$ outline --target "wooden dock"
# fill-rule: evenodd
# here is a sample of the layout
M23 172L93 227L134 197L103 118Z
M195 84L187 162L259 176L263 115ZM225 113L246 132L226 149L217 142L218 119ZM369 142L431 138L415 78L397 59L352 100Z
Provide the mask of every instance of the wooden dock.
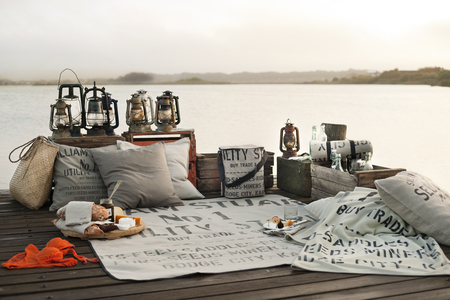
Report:
M199 274L179 278L150 281L122 281L111 278L99 264L91 263L83 264L79 262L77 266L12 270L0 268L0 296L1 300L14 299L65 299L192 299L299 299L391 299L450 299L450 276L420 277L369 275L314 272L308 271L293 271L288 265L268 268L209 275ZM0 190L0 262L5 262L13 256L24 251L27 244L34 244L41 250L50 239L57 237L63 238L75 245L76 253L89 257L95 257L87 241L74 238L67 238L49 221L55 218L55 212L48 212L48 205L36 211L29 210L11 198L7 190ZM450 252L450 247L442 247L448 256ZM271 193L284 193L272 188Z

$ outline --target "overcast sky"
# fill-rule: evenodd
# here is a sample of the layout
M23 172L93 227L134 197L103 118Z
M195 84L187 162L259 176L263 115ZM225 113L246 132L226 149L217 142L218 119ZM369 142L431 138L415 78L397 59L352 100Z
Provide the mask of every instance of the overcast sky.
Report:
M0 78L13 80L24 79L57 79L63 68L71 68L82 78L108 77L113 78L132 72L167 74L186 72L222 72L226 73L275 71L280 72L325 70L336 71L352 69L366 69L382 71L394 69L413 70L424 67L437 66L450 70L450 1L444 0L404 0L350 1L332 0L328 1L312 0L228 0L224 1L208 0L35 0L0 0Z

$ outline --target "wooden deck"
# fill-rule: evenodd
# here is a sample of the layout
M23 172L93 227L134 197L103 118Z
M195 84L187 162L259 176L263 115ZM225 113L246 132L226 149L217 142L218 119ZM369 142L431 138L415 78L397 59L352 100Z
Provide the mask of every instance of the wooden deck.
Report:
M46 268L11 270L0 268L0 299L114 299L214 299L287 299L291 298L314 299L426 299L450 299L450 276L426 277L410 277L327 273L291 270L289 266L283 266L211 275L199 274L179 278L151 281L121 281L113 279L105 273L99 264L89 263L85 265L79 263L74 267ZM15 254L23 252L27 244L34 244L41 250L49 240L55 237L63 237L76 246L77 253L89 257L94 256L87 242L76 238L65 238L57 228L49 222L55 217L55 212L49 212L46 206L37 211L31 211L10 197L7 190L0 190L0 261L5 262ZM450 253L450 247L442 247L447 255ZM275 189L269 192L279 192Z

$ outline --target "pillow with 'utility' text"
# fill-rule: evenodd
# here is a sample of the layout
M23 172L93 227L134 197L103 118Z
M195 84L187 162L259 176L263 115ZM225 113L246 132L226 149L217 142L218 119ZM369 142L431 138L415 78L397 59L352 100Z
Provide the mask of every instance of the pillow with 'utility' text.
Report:
M91 148L82 148L69 146L55 143L59 148L54 165L53 182L54 180L54 189L52 199L52 203L49 209L51 211L55 211L73 201L85 201L99 203L101 198L107 197L107 190L91 152ZM117 151L117 145L111 145L105 147L99 148L106 152Z

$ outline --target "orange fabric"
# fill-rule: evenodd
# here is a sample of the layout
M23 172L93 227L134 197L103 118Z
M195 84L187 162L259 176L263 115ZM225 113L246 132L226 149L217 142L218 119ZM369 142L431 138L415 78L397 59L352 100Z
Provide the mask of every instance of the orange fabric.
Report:
M5 263L2 263L2 267L10 269L35 268L44 267L53 267L57 266L62 267L74 266L77 264L77 260L73 258L68 258L64 259L64 255L70 252L76 258L86 264L88 260L89 262L98 263L98 258L88 258L78 255L73 248L75 247L67 241L60 238L54 238L47 243L46 247L39 251L35 245L29 244L26 248L24 253L20 253L14 256Z

